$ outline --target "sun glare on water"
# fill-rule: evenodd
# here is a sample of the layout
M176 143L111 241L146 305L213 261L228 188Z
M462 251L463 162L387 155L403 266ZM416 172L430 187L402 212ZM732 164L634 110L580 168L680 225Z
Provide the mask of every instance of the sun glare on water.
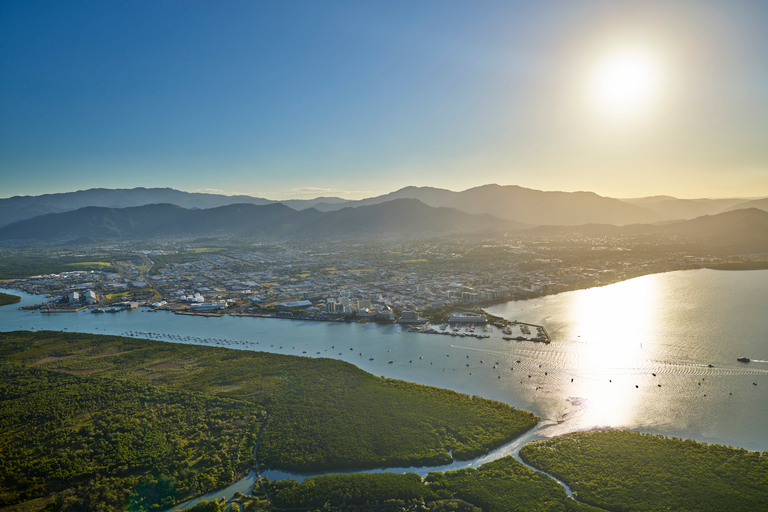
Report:
M589 74L588 91L591 102L600 112L611 118L624 119L638 117L646 113L652 107L660 92L662 76L658 61L648 52L637 49L625 49L615 51L605 55L598 61Z

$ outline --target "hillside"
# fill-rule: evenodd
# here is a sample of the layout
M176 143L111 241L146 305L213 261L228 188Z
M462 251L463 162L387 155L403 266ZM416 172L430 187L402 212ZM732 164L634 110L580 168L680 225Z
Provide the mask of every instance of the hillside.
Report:
M641 236L650 243L654 239L707 250L732 253L755 253L768 252L768 212L755 208L751 208L711 215L703 216L690 220L671 222L661 225L639 224L620 226L601 224L591 224L579 226L539 226L529 229L527 233L537 236L558 236L581 235L593 237L612 237L621 236L636 237Z
M269 205L281 202L294 209L304 209L312 207L318 203L337 204L347 202L343 198L323 197L314 199L278 201L244 195L227 196L222 194L184 192L170 188L148 188L138 187L131 189L111 189L97 188L64 193L48 194L37 196L17 196L0 199L0 227L18 221L49 213L58 213L72 211L89 206L112 208L123 208L156 204L171 204L190 209L208 209L216 207L237 204Z
M592 223L611 224L651 223L666 220L666 216L638 205L630 204L620 200L601 196L591 192L571 192L541 191L515 186L504 186L489 184L459 192L429 187L407 187L385 195L348 203L344 206L370 205L401 198L416 199L430 206L452 208L469 213L478 214L485 214L533 225L549 224L558 225L575 225ZM323 210L338 209L339 205L319 204L317 208Z
M87 207L69 212L48 214L25 220L0 228L0 240L72 240L84 237L96 239L131 239L164 236L206 236L239 235L283 237L302 236L376 236L384 234L413 235L494 229L505 230L522 228L520 224L484 215L473 215L447 208L432 208L418 201L403 199L370 206L347 208L332 212L322 212L312 209L298 211L281 204L261 205L243 204L223 206L204 210L188 209L169 204L156 204L137 207L118 208Z
M682 239L702 245L722 247L726 247L735 252L755 253L760 252L768 252L768 212L755 208L748 208L727 212L716 215L704 216L691 220L667 225L659 228L660 233L677 236Z
M623 199L626 203L634 204L654 211L670 219L681 220L689 220L700 216L717 214L730 209L748 208L746 199L734 198L712 199L680 199L668 196L654 196L634 199Z
M763 198L744 202L734 206L727 208L726 211L731 211L736 209L755 208L763 210L768 212L768 198Z

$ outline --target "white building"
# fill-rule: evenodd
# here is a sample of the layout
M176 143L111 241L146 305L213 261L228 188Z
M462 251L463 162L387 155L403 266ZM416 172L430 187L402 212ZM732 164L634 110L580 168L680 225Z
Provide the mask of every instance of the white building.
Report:
M465 312L459 313L454 312L449 315L448 323L484 323L487 321L486 316L478 313Z
M216 302L206 303L194 303L189 306L190 310L195 311L215 310L226 309L227 305L226 301L222 300Z
M397 321L400 323L423 323L427 320L421 317L420 317L417 311L404 310L401 314L400 319Z

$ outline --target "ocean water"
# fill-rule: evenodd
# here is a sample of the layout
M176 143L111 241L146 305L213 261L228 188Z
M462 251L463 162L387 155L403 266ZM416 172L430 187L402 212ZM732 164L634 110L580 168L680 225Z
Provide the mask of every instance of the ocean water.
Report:
M553 340L551 344L502 340L503 333L494 326L484 339L411 333L397 325L315 322L226 316L207 318L137 310L111 314L71 313L47 314L19 310L17 305L0 307L0 330L56 330L114 334L143 331L142 337L314 357L327 357L347 361L368 372L496 399L543 417L535 436L543 437L592 428L624 428L768 451L768 271L733 272L696 270L650 275L611 285L494 306L489 311L504 318L544 325ZM515 444L463 465L475 465L517 450ZM38 303L41 297L23 294L22 305ZM753 359L749 364L735 361L741 355Z

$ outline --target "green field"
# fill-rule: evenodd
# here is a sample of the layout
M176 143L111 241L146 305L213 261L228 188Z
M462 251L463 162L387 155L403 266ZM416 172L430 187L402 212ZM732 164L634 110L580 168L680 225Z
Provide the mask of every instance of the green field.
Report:
M90 267L88 268L97 267L111 267L113 263L102 261L87 261L83 262L70 263L66 265L74 267Z
M81 256L59 255L54 253L46 254L31 253L27 254L20 253L18 254L0 254L0 279L16 279L38 275L56 273L77 270L104 270L111 271L111 264L101 260L94 260L94 258L111 258L111 255L100 254L89 256Z

